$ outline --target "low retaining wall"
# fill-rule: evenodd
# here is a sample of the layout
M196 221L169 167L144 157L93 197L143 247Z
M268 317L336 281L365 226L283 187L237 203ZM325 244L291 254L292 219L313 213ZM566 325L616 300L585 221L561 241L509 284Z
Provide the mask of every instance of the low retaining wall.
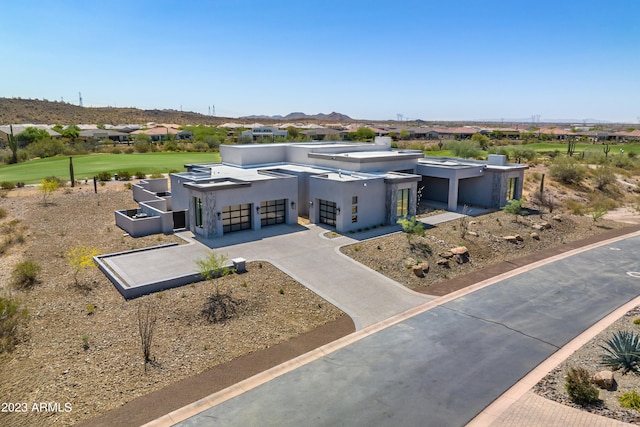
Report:
M131 299L168 289L182 286L204 280L201 274L197 272L179 276L170 277L157 281L134 285L132 286L126 283L110 268L105 260L110 258L128 254L170 247L179 245L177 242L163 245L126 251L115 253L95 256L94 259L98 267L112 283L125 299ZM235 264L229 263L226 267L233 268Z

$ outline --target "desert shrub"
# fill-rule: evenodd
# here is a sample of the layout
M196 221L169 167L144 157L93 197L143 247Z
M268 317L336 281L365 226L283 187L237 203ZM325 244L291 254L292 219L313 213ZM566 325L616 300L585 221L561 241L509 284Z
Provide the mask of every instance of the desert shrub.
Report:
M131 147L128 147L124 149L124 153L127 154L133 154L135 151L135 149Z
M110 172L106 171L101 171L103 172L100 172L96 175L98 180L103 182L108 181L109 181L112 179L112 175Z
M63 187L65 184L65 182L60 178L56 176L48 176L42 179L46 181L56 183L58 187Z
M59 140L55 139L45 139L33 142L26 147L25 150L31 158L38 157L42 158L51 157L58 155L63 154L67 148L66 144Z
M150 151L152 151L152 145L150 142L142 140L137 140L136 142L135 140L133 147L136 152L141 153L146 153Z
M634 389L633 391L624 393L618 398L621 405L626 408L635 410L640 412L640 395Z
M14 268L11 275L12 281L13 286L19 289L24 289L29 288L37 282L37 276L41 270L41 266L34 262L28 260L18 263Z
M425 233L424 225L414 217L403 217L397 220L397 223L401 225L402 228L406 235L408 243L411 244L411 241L414 236L424 237Z
M586 175L586 168L575 159L570 157L556 157L553 162L550 169L551 176L555 179L566 184L578 183L584 179Z
M146 178L146 174L144 172L140 171L136 171L134 174L136 179L144 179Z
M172 152L175 152L182 151L180 147L173 141L171 141L163 145L164 151Z
M603 190L609 185L616 181L616 177L614 173L610 167L604 166L599 166L593 172L595 184L598 189Z
M17 181L16 184L16 188L23 188L25 184L23 183L25 182Z
M599 346L607 352L601 356L601 362L606 366L614 370L622 369L624 374L630 371L640 373L640 335L630 331L618 331L609 339L605 342L606 346Z
M586 213L587 208L585 204L579 201L572 199L567 199L565 202L565 206L568 211L575 215L582 216Z
M590 375L587 370L581 367L576 368L570 367L566 377L566 390L572 401L583 406L597 402L599 397L599 392L595 385L591 381Z
M0 208L0 219L2 219L6 217L7 215L7 213L5 209L4 208Z
M446 148L452 152L454 156L464 158L475 158L481 155L481 149L479 144L473 142L467 141L451 141L447 144Z
M153 179L162 178L164 177L163 174L159 173L154 173L150 175L150 178Z
M126 170L122 170L117 172L118 176L118 179L122 181L127 181L131 180L131 176L132 176L130 172Z
M208 151L210 147L206 143L202 141L198 141L198 142L193 143L192 147L195 151L202 152Z
M512 199L502 208L503 212L507 214L513 215L515 218L515 222L519 222L518 221L519 216L523 216L528 214L528 211L522 207L522 200Z
M621 155L616 155L611 157L611 161L614 166L619 168L626 169L633 169L637 166L637 162L632 158L631 157L620 154Z
M0 188L7 190L11 190L15 188L15 184L12 182L8 181L4 181L0 183Z
M523 160L531 161L538 155L534 149L528 147L516 146L511 151L512 156L519 164Z
M16 300L9 297L0 297L0 353L12 350L19 339L19 328L28 319L28 311L19 304Z

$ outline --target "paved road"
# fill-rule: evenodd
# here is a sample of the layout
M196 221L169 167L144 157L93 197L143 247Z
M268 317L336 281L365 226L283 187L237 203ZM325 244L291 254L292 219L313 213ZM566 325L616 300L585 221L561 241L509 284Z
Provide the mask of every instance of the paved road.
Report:
M640 264L636 252L640 242L640 237L633 237L556 261L504 280L416 315L211 408L179 424L183 426L247 426L256 425L299 426L381 425L398 426L462 426L541 362L573 338L619 306L640 295Z

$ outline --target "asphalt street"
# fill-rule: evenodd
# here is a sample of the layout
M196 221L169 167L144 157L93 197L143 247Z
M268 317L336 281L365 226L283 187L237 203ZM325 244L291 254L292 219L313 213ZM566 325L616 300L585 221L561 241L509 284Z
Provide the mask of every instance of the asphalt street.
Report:
M640 237L632 237L535 268L411 317L226 401L182 422L179 426L300 426L371 426L462 426L559 348L621 305L640 295L640 261L635 251L640 243Z

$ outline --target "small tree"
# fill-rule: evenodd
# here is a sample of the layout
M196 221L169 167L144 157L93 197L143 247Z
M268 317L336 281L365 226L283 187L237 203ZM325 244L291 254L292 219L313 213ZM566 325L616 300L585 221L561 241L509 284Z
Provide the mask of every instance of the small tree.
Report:
M557 157L551 166L550 171L552 177L566 184L577 183L583 180L586 175L586 168L578 162L575 158L567 157Z
M406 235L408 243L411 245L411 241L414 236L424 237L425 231L423 224L414 217L403 217L397 220L397 223L401 225Z
M514 215L516 224L518 221L519 216L525 215L529 212L522 208L522 200L511 199L503 208L503 212L512 215Z
M479 144L475 142L467 141L450 141L445 147L452 152L454 156L464 158L475 158L481 155L481 149Z
M78 277L79 273L85 269L95 265L94 258L99 253L97 249L79 246L71 249L66 255L68 263L72 268L75 285L79 287L79 282Z
M10 133L8 136L8 144L11 151L11 159L9 163L13 164L18 163L17 151L18 149L18 142L17 138L14 137L12 125L10 125Z
M48 204L49 197L58 189L60 185L58 181L44 178L38 186L39 191L42 193L43 199L43 204L46 205Z
M471 141L478 144L483 150L487 150L489 146L490 142L490 138L488 136L479 132L474 134L473 134L471 138Z
M152 362L151 355L151 348L153 336L157 319L157 311L155 305L150 301L139 303L137 312L139 331L144 362L144 370L147 371L147 364Z
M234 316L239 302L233 299L229 293L220 293L221 284L220 280L233 272L233 269L227 266L227 257L222 254L219 255L212 251L206 258L197 260L198 271L205 280L211 280L215 279L215 294L209 296L203 308L202 313L208 320L215 323L222 322Z
M599 390L591 383L591 378L588 371L581 367L571 367L566 376L566 384L565 386L568 394L572 401L583 406L597 402L599 397Z

